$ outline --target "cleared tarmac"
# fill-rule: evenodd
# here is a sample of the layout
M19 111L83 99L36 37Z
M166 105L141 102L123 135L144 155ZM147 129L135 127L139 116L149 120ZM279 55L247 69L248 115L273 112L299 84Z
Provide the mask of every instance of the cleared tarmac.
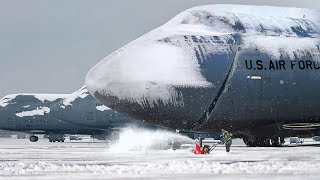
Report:
M111 145L106 142L80 142L50 143L46 140L42 139L37 143L32 143L27 140L21 140L5 138L0 138L0 179L100 179L213 179L246 179L251 178L268 179L272 178L281 179L318 179L320 174L320 147L306 147L252 148L246 147L238 140L235 141L231 153L226 153L223 146L218 147L209 155L195 155L190 152L191 148L174 151L172 150L155 150L147 149L131 150L129 146L128 149L116 149L125 146Z

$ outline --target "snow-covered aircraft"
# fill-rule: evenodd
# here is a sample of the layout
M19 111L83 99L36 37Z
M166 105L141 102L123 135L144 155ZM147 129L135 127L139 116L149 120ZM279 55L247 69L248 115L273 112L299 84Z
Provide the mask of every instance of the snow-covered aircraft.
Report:
M97 100L90 94L85 86L71 94L51 107L51 112L54 117L62 121L72 124L80 126L101 129L107 130L109 132L116 132L123 128L132 127L145 128L151 130L159 130L176 131L168 128L161 128L153 124L134 119L119 113L107 107ZM193 139L210 137L211 138L213 137L218 138L217 134L209 133L199 133L179 131L180 134L185 135Z
M149 128L154 128L155 126L123 115L117 112L112 110L101 103L92 96L89 93L86 87L82 87L82 88L66 97L51 107L51 112L53 116L62 121L72 124L87 127L102 129L117 129L122 128L128 126L135 126Z
M223 128L232 132L235 136L243 137L246 144L252 146L261 146L278 145L283 142L283 137L304 134L308 135L319 134L320 120L319 82L320 72L320 10L280 7L237 5L208 5L189 9L178 15L162 26L144 35L105 58L90 70L86 78L86 85L92 95L104 104L112 109L138 119L142 119L166 127L190 131L201 131L218 132Z
M65 134L73 135L74 134L87 134L98 139L109 139L116 138L120 129L128 127L134 127L152 129L161 129L154 125L147 123L128 117L116 112L105 106L91 96L86 88L84 87L79 90L71 94L18 94L8 95L0 100L0 130L19 131L31 133L30 141L34 142L38 141L37 134L47 134L50 142L63 142L65 138ZM200 137L213 137L215 134L207 133L196 133L180 132L181 134L186 135L194 139ZM173 131L173 130L166 129L166 130Z
M15 131L19 131L28 132L32 134L30 137L30 141L34 142L38 141L37 134L47 134L50 142L63 142L65 138L64 137L65 134L86 134L91 135L96 138L104 138L109 133L105 130L91 128L80 126L72 125L68 123L62 121L52 116L51 110L51 106L52 106L67 97L69 95L59 94L15 94L11 95L8 95L0 100L0 129L4 130Z

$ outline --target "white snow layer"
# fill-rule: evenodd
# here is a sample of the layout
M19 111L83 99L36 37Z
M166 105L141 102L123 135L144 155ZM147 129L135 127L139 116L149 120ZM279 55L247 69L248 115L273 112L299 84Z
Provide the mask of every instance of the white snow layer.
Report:
M0 100L0 105L1 107L5 107L10 104L13 104L8 102L10 102L10 101L16 98L17 95L18 97L18 94L10 94L12 95L8 95L4 97Z
M37 109L35 110L27 111L23 111L19 113L16 113L16 116L21 117L27 117L25 116L31 117L37 115L41 116L45 115L45 114L50 112L50 108L46 107L37 107Z
M125 100L138 103L143 107L154 106L161 102L165 104L169 103L178 106L184 106L183 95L176 91L176 87L211 88L213 85L201 74L200 63L195 55L194 49L198 47L198 44L191 42L185 42L184 36L191 35L198 37L203 36L216 36L230 38L232 34L237 34L241 35L245 47L249 47L258 48L274 56L279 56L279 52L285 50L289 56L293 55L292 51L296 51L300 48L311 48L316 49L315 44L320 44L319 39L319 35L320 11L307 9L278 7L233 5L211 5L192 8L181 13L164 25L146 34L107 57L90 70L86 78L86 84L91 94L98 92L105 95L116 96L121 100ZM217 43L211 43L204 45L207 50L206 54L217 54L231 49L235 45L224 41ZM308 32L310 37L300 37L298 31L303 31ZM172 41L166 42L160 41L166 38ZM291 43L286 43L288 39Z
M59 99L65 98L70 94L34 94L34 97L43 102L45 101L49 101L51 102L55 101ZM26 95L28 94L24 94L22 95ZM32 95L31 93L30 95Z
M176 150L159 150L133 149L122 152L128 147L124 144L114 151L110 151L113 145L109 145L105 143L63 143L58 146L40 138L36 144L23 140L1 138L0 149L0 153L4 155L0 157L0 178L5 179L64 179L68 176L68 179L177 179L277 179L285 180L312 179L318 179L320 174L320 153L317 147L282 147L278 148L270 147L259 148L255 147L251 148L238 144L237 140L234 140L230 153L225 153L225 146L219 146L213 150L210 155L194 155L190 149ZM157 134L159 139L163 134ZM129 142L129 149L132 147ZM141 141L145 140L145 136Z
M13 103L7 103L13 100L18 96L33 96L37 99L43 102L45 101L49 101L52 102L58 99L62 99L68 96L67 94L32 94L23 93L19 94L14 94L8 95L1 99L0 101L0 105L1 107L5 107L9 104L15 104Z
M151 44L145 44L126 48L127 53L121 56L117 55L112 56L104 60L92 69L86 79L86 85L100 91L106 89L105 93L119 97L122 99L131 100L145 106L146 100L150 103L146 105L152 106L161 100L164 104L171 103L177 105L183 106L183 102L175 90L172 86L205 87L209 87L213 85L204 79L201 74L196 59L187 58L191 56L185 56L187 52L185 52L180 48L164 44L157 43Z
M72 101L73 102L78 98L79 98L83 99L89 95L89 93L86 87L87 86L84 86L78 90L74 92L64 99L62 103L63 105L59 107L65 108L65 106L70 106L72 105Z
M320 12L319 10L315 10L299 8L278 7L266 6L233 5L225 5L221 4L219 5L211 5L195 7L187 10L181 13L165 24L162 28L184 25L194 26L195 25L201 25L204 27L198 30L196 28L194 32L201 32L206 28L216 32L231 33L235 32L234 26L238 23L242 24L246 32L250 34L261 34L261 30L266 31L273 34L278 33L288 35L294 35L292 27L299 27L304 30L311 30L318 33L320 32L318 25L320 22L319 16Z
M111 109L104 105L100 105L102 106L97 106L96 109L100 111L102 111L111 110Z
M21 176L26 175L49 175L53 176L58 173L66 173L70 176L74 174L90 175L94 177L101 175L106 175L104 179L112 179L117 177L128 178L137 175L140 177L146 177L151 176L155 179L169 179L168 176L173 180L177 176L185 175L186 177L194 175L199 176L197 179L206 179L209 177L214 177L218 175L235 175L239 176L252 175L259 175L255 177L270 175L285 175L293 178L298 175L310 175L310 173L318 174L318 171L320 167L320 163L298 162L278 162L268 161L259 163L255 162L244 162L222 163L195 157L194 161L189 159L185 160L173 160L155 164L153 163L141 163L126 165L121 164L117 165L102 165L96 164L92 165L82 164L62 164L46 162L36 162L14 163L4 163L0 164L0 175L4 176L13 175L17 175Z

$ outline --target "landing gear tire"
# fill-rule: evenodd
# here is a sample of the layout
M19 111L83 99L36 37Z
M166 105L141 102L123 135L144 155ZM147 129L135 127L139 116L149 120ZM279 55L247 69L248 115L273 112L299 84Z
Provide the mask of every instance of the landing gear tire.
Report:
M37 136L31 135L33 136L30 136L29 140L32 142L37 142L39 138Z
M278 147L282 144L281 143L279 139L279 137L276 137L271 139L271 143L273 147Z
M270 138L265 138L255 137L251 137L253 138L249 138L243 141L245 142L247 146L252 147L269 147L270 145Z
M249 147L256 147L257 143L256 145L255 140L256 139L248 137L244 137L243 140L245 144Z
M271 147L269 146L277 147L281 146L284 142L284 138L280 137L266 138L268 137L244 137L243 140L246 145L250 147Z
M64 134L49 134L48 136L49 142L64 142L65 140Z

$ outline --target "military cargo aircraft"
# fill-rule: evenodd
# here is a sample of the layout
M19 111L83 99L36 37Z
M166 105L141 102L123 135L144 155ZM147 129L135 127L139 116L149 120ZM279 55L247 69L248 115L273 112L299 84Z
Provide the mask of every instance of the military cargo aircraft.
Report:
M19 131L31 133L30 141L37 142L38 138L37 134L47 134L50 142L64 142L66 134L72 135L77 134L86 134L90 135L94 138L102 140L107 139L116 139L120 129L128 127L137 127L151 129L164 129L148 123L130 118L118 113L103 105L89 94L87 89L84 87L79 90L71 94L15 94L6 96L0 100L0 129L12 131ZM194 139L198 138L213 137L215 134L207 133L196 133L180 132L181 134L186 135ZM174 131L171 129L165 128L169 131Z
M51 110L51 106L57 103L69 95L59 94L13 94L6 96L0 100L0 129L4 130L15 131L20 131L27 132L31 133L30 141L37 142L38 138L37 134L47 134L50 142L63 142L65 139L65 134L87 134L99 139L105 139L106 135L111 132L104 130L72 125L68 123L59 120L52 116Z
M151 129L156 130L165 130L173 132L176 132L176 130L167 128L161 128L153 124L146 122L142 120L137 120L121 114L117 112L112 110L104 105L93 97L88 91L85 86L71 94L51 107L51 112L54 117L62 121L79 126L101 129L105 129L109 132L113 132L113 135L121 129L128 127L135 127ZM179 131L178 133L189 137L192 139L200 139L211 137L220 138L216 134L208 132L204 133Z
M85 86L71 94L52 106L51 108L51 112L54 117L60 120L68 123L85 127L89 127L93 128L114 130L128 126L136 126L148 128L155 128L155 126L123 115L107 107L90 95L86 87Z
M319 134L320 120L319 82L320 74L320 10L280 7L237 5L208 5L191 8L181 13L165 24L121 48L104 59L91 69L86 78L86 85L90 93L105 105L116 111L137 119L142 119L162 126L189 131L219 132L222 128L230 131L237 137L243 137L246 144L250 146L262 146L279 145L283 142L284 137L295 136L302 134L311 136Z

